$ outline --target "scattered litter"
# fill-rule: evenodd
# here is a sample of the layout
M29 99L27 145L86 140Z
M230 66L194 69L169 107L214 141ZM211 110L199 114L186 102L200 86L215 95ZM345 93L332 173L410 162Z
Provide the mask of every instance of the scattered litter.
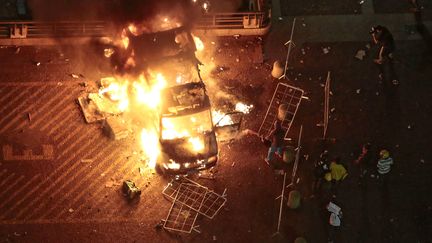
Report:
M234 167L235 163L234 161L231 166Z
M36 67L37 66L40 66L41 64L41 62L35 62Z
M238 34L232 36L236 39L239 39L240 37L240 35Z
M320 83L321 88L322 87L325 87L325 84Z
M110 180L111 181L108 181L105 185L106 188L112 188L114 185L114 181Z
M81 159L81 163L91 163L94 161L91 159Z
M303 96L300 98L310 101L310 98L306 96Z
M371 178L375 178L375 175L373 174L370 175Z
M27 118L30 123L32 119L31 114L29 111L27 114Z
M213 235L212 239L213 237L213 241L216 241L217 239L215 235Z
M324 54L328 54L330 50L330 48L328 47L326 48L324 48L322 49Z
M17 236L18 237L22 235L16 232L14 232L14 236Z
M213 45L217 44L213 41L211 41L211 44Z
M329 111L334 112L335 110L335 108L331 108L331 110Z
M421 163L425 163L425 160L424 159L420 159L420 161Z
M214 180L215 179L215 175L212 173L208 171L202 171L198 174L199 178L206 179Z
M355 58L359 59L360 60L364 60L362 59L366 56L366 52L364 50L360 49L361 50L358 50L355 56Z
M358 3L361 5L366 1L362 0Z
M100 174L103 178L105 175L105 173Z
M58 82L57 85L58 86L62 86L63 85L62 82Z
M70 213L73 213L74 211L75 210L71 208L67 211Z
M360 94L361 90L362 89L357 89L356 92L358 94Z
M333 95L332 91L330 91L329 94L332 95Z
M20 53L20 49L21 50L19 46L15 51L15 55L16 54Z
M296 183L298 184L300 182L300 178L297 178Z
M88 85L88 83L86 82L82 82L78 84L83 87L87 87Z
M282 17L278 17L278 20L281 21L284 19Z
M301 52L304 56L306 53L303 47L301 50Z
M301 26L306 27L306 24L304 23L301 24L303 25Z
M236 58L236 62L240 62L240 59L238 58Z
M370 44L366 44L365 46L368 50L369 48L370 50L371 46Z
M78 79L80 76L76 74L71 74L72 77L76 79Z
M379 96L379 92L374 93L378 96Z
M412 125L408 125L407 127L408 129L412 129Z

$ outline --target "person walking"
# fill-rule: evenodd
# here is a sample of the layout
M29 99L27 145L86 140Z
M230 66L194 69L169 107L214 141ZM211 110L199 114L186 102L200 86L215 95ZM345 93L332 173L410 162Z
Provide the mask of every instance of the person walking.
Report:
M281 124L281 120L277 120L274 122L274 126L267 139L271 141L271 144L268 150L268 153L266 159L265 157L265 161L269 166L271 161L272 162L275 151L279 157L282 157L284 142L284 136L285 134Z
M394 57L395 45L393 36L389 30L385 27L380 25L371 28L370 34L372 35L373 41L379 48L377 58L373 60L377 64L379 71L379 76L380 81L387 81L387 78L385 74L386 66L388 66L389 70L389 80L395 85L399 84L394 67Z
M379 155L380 157L377 164L377 171L379 175L379 178L383 187L387 187L388 175L391 170L391 166L393 165L393 160L390 156L390 154L388 150L384 149L382 150L381 150Z

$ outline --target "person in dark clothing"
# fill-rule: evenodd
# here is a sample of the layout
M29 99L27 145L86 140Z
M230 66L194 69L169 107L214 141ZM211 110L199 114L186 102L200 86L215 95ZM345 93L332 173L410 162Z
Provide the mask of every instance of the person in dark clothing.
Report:
M313 194L310 196L313 197L320 191L324 178L325 174L329 172L328 157L328 151L324 150L320 155L319 159L315 162L314 167L314 177L313 188Z
M370 167L373 156L371 152L371 144L369 143L367 143L362 146L362 151L358 158L353 162L357 165L359 165L360 169L359 177L360 181L367 175L369 167Z
M282 156L284 143L284 136L285 134L281 124L281 120L276 120L274 124L274 127L267 138L267 139L271 141L271 145L269 148L267 156L265 160L268 164L272 161L274 153L276 152L279 156Z
M389 70L389 81L390 79L395 86L399 83L397 79L396 74L394 67L394 59L393 54L395 50L395 44L393 36L389 30L385 27L380 25L376 26L371 28L370 34L372 35L374 43L379 46L378 57L373 61L377 64L379 71L379 77L382 82L386 79L385 75L385 66L388 66Z

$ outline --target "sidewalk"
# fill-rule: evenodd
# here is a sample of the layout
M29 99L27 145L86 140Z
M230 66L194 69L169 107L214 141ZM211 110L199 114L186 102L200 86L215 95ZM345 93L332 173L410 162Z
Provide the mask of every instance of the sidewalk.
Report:
M421 40L422 38L416 31L412 33L409 31L415 29L416 21L415 17L413 13L386 14L374 14L373 3L370 1L366 1L362 6L362 14L350 15L329 15L307 16L298 16L293 39L296 45L300 46L305 42L353 42L370 41L371 37L368 33L372 27L379 24L387 27L392 33L396 41L415 40ZM281 11L277 9L280 5L279 0L276 0L272 7L273 19L272 29L266 41L266 51L269 47L280 46L283 54L285 49L283 43L289 40L291 26L294 16L280 16ZM432 30L432 20L422 22L428 30ZM272 57L273 53L269 53L268 57Z

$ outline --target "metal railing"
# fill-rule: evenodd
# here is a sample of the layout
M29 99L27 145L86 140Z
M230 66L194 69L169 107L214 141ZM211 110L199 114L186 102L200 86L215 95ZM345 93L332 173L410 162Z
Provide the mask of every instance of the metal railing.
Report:
M84 22L80 21L72 22L71 21L65 22L61 21L57 22L46 22L24 21L2 22L0 24L0 38L36 38L59 37L99 37L106 36L105 23L101 21L90 21Z
M201 29L240 29L244 28L245 29L262 28L267 26L270 22L270 18L268 12L238 12L234 13L222 13L206 14L201 18L198 21L195 25L196 28Z
M26 21L0 21L0 38L38 38L61 37L98 37L107 36L106 22L100 21L68 21L48 22ZM239 12L235 13L222 13L206 14L199 19L195 25L195 28L200 29L257 29L267 27L270 23L270 19L269 12Z

